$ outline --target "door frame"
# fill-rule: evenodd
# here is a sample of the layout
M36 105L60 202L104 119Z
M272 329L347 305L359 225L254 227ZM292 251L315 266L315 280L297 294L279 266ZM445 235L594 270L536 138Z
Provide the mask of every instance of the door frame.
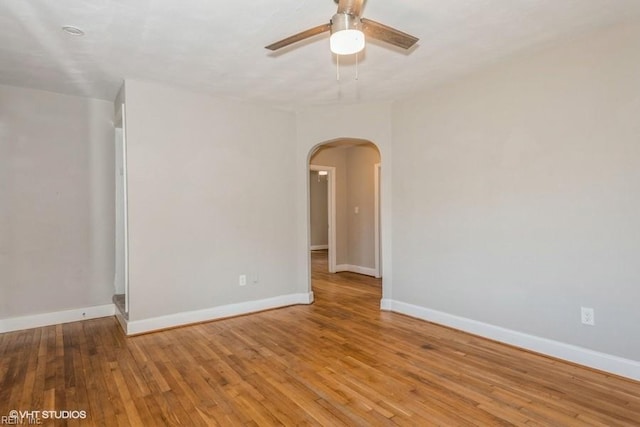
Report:
M127 155L126 118L126 107L123 102L116 114L114 122L115 128L121 129L120 138L116 137L115 143L119 144L118 151L120 151L120 158L114 163L116 177L121 175L121 179L116 179L116 186L121 185L122 195L121 206L119 206L122 216L122 254L123 284L125 299L124 315L127 316L129 312L130 299L129 294L129 243L128 204L128 178ZM118 256L117 249L116 256Z
M375 262L374 260L375 278L382 278L381 257L381 243L380 239L381 235L380 224L380 209L381 205L380 194L381 164L377 162L374 166L374 240Z
M336 195L336 168L331 166L326 166L310 164L309 167L309 171L328 171L327 179L328 181L327 190L328 224L328 269L329 273L336 273L336 203L335 199ZM308 201L309 213L307 222L308 226L308 241L307 248L311 248L310 227L310 198ZM307 186L307 193L309 193L310 186L308 181Z

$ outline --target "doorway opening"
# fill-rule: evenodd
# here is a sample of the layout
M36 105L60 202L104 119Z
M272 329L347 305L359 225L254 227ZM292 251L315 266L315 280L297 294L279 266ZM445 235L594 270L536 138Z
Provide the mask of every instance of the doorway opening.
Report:
M123 103L120 110L116 118L115 131L115 162L114 166L115 172L115 263L114 290L113 301L119 313L124 319L128 319L129 307L128 238L127 199L127 155L125 115Z
M327 269L329 273L336 273L336 203L335 199L336 187L336 168L331 166L312 165L310 167L309 184L310 206L310 251L327 251Z
M352 272L378 278L382 277L380 198L381 156L377 146L369 141L358 139L338 139L318 145L311 151L308 162L309 173L308 192L309 207L308 228L308 249L311 257L311 252L326 251L326 273Z

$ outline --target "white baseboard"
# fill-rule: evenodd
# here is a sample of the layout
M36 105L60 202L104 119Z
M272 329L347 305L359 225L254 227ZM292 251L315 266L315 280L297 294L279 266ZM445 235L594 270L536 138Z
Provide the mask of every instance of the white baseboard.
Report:
M310 248L311 251L318 250L328 250L328 245L326 244L324 245L311 245Z
M531 335L489 324L402 302L386 299L382 299L381 304L381 309L396 312L446 326L511 345L607 372L640 381L640 362L615 356L552 340Z
M4 319L0 319L0 333L15 331L78 321L103 317L114 316L116 308L113 303L104 305L54 312L25 316Z
M336 265L336 272L341 272L345 271L350 272L361 274L369 276L376 277L376 272L374 268L371 268L353 265L345 264Z
M226 305L193 311L178 313L141 320L127 321L125 331L127 335L134 335L180 326L230 317L252 313L282 307L301 304L311 304L314 298L312 292L307 293L292 294L259 300Z
M392 304L393 300L387 299L381 299L380 304L380 309L384 311L393 311L392 308Z

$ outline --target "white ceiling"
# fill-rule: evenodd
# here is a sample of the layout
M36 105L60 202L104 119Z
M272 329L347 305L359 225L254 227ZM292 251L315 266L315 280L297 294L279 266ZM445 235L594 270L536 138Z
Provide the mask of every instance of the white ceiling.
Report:
M306 29L329 21L337 8L332 0L0 0L0 83L76 95L113 100L124 78L155 81L213 95L254 100L285 108L319 104L348 103L397 99L527 48L599 27L640 18L640 0L367 0L362 15L419 37L418 45L408 52L369 40L359 64L359 78L356 82L354 61L342 60L341 81L336 81L335 59L329 51L327 33L275 53L263 49L265 45ZM86 31L85 37L73 37L61 31L62 25L74 25Z

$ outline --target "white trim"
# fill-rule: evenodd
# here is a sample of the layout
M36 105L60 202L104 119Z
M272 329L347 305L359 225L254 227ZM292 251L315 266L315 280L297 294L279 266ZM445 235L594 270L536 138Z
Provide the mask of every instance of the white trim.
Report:
M329 230L328 233L328 269L329 273L336 273L336 242L337 237L336 232L337 228L336 211L336 167L309 164L309 170L314 171L328 171L329 173L327 177L328 181L328 189L327 193ZM310 247L310 212L309 208L310 204L309 183L307 181L307 237Z
M308 293L290 294L276 297L209 308L200 310L178 313L146 319L133 321L126 321L126 331L127 335L134 335L169 328L230 317L248 314L266 310L294 305L305 304L311 304L313 301L313 292Z
M374 166L374 251L375 257L374 266L375 273L374 277L381 278L380 253L381 246L380 241L380 183L381 163L376 163Z
M393 311L392 309L392 305L393 301L388 299L384 299L383 297L380 302L380 309L384 311Z
M327 250L329 247L329 245L311 245L310 248L311 251L318 250Z
M376 272L374 268L365 267L347 264L341 264L336 266L336 272L351 272L365 275L374 277L376 276Z
M123 194L123 225L124 229L123 233L124 245L124 283L125 305L125 313L129 313L130 298L129 293L129 238L128 215L128 175L127 152L128 147L126 133L126 107L124 103L122 103L122 142Z
M0 319L0 333L41 327L91 319L112 316L115 314L116 309L114 304L108 304L104 305L96 306L40 314L10 318Z
M431 322L443 325L511 345L578 364L640 381L640 361L635 361L548 339L461 317L435 310L398 301L382 299L381 304L381 309L397 312Z

